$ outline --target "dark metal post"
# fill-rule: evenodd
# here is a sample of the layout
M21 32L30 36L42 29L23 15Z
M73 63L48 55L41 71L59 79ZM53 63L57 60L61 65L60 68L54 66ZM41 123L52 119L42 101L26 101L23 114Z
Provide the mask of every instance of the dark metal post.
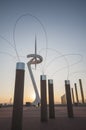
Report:
M55 114L54 103L54 98L53 85L53 80L49 79L51 80L48 80L48 86L49 98L49 117L51 118L55 118Z
M72 87L71 89L72 93L72 97L73 105L75 103L74 96L74 92Z
M13 108L12 119L12 125L11 130L22 130L22 123L23 109L23 98L24 84L24 74L25 64L21 62L18 62L16 66L16 72L15 85L14 100Z
M80 78L79 81L81 93L82 101L83 105L85 103L84 100L84 95L83 91L82 82Z
M74 86L75 84L75 89L76 97L77 105L79 102L77 89L77 84L75 82Z
M40 82L41 86L41 120L42 122L46 122L48 120L47 113L47 94L46 81L46 75L41 75L41 84Z
M73 118L73 110L71 97L70 86L70 81L69 80L65 80L65 87L66 93L67 105L68 116L69 118Z

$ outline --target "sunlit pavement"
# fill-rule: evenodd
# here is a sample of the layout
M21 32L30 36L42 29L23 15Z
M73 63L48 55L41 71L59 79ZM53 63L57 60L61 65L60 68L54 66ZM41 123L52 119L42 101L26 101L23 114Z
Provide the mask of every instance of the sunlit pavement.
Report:
M40 121L40 108L30 107L24 107L23 118L23 128L22 130L49 130L47 129L52 130L86 130L86 109L85 105L84 107L76 107L72 108L74 109L74 118L71 119L67 117L67 111L66 107L59 107L61 106L57 107L59 106L55 107L55 112L56 118L54 119L49 119L48 117L48 121L45 123ZM12 110L11 106L10 108L6 107L8 108L0 108L0 130L11 130L11 122L12 114Z

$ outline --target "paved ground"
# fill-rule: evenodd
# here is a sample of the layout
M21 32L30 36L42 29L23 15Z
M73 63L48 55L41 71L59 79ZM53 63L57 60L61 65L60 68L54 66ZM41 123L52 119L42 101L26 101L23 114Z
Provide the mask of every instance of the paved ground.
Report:
M42 123L40 120L40 108L30 107L24 107L23 118L23 129L21 130L86 130L86 107L74 107L74 117L73 119L69 119L67 116L67 112L66 107L55 107L55 112L56 118L54 119L48 119L48 122L46 123ZM11 125L12 109L13 108L0 108L0 130L10 130Z

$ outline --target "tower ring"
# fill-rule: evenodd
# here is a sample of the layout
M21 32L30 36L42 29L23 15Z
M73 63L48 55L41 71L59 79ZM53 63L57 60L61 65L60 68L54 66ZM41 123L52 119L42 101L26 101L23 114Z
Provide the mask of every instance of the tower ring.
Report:
M37 54L36 55L34 54L30 54L26 56L28 57L26 58L31 58L32 56L32 58L29 62L29 63L34 64L38 64L42 62L43 60L42 56L41 56Z

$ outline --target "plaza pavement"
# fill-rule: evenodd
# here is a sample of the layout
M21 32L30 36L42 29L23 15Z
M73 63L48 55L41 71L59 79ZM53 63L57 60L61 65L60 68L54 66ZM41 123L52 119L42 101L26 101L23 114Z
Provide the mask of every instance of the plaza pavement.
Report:
M74 111L74 118L71 119L67 117L67 111L66 106L59 106L55 107L55 114L56 118L54 119L49 119L49 117L47 122L43 122L43 124L40 120L40 108L32 107L24 107L23 110L23 129L21 130L86 130L86 106L82 106L81 108L81 106L73 107ZM0 108L0 130L11 130L11 126L12 114L12 107L3 107L5 108Z

